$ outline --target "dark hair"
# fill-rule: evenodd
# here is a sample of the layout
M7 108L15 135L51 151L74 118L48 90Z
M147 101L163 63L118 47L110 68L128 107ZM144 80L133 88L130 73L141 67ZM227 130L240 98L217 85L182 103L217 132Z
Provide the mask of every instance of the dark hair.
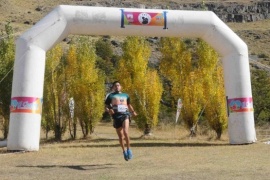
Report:
M119 81L115 81L112 83L112 87L116 86L114 85L118 83L120 84L120 82Z

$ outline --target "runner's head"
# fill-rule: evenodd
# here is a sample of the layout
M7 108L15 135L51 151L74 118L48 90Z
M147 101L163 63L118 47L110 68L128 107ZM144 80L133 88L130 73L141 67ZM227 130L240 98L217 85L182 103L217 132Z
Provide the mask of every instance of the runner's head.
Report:
M112 87L113 85L113 90L116 92L120 92L121 90L121 86L119 82L120 81L117 81L113 82L113 83Z

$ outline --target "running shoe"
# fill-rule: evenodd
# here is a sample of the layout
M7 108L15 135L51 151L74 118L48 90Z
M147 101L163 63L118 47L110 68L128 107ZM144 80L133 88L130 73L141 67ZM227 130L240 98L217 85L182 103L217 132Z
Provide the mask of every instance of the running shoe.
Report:
M127 162L128 160L128 156L129 158L127 151L125 151L123 152L124 158Z
M132 159L133 156L132 153L131 149L128 149L127 151L128 159Z

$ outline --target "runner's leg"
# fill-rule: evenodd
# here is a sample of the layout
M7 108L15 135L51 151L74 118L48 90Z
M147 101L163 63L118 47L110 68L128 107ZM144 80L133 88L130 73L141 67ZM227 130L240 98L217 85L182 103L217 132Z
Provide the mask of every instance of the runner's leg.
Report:
M119 128L117 128L116 131L118 135L119 141L120 144L123 151L124 153L125 150L124 141L123 128L121 127Z
M129 130L129 118L127 119L123 122L123 130L126 142L127 148L127 158L128 160L132 159L133 155L131 149L130 150L130 145Z
M127 118L123 123L123 132L126 142L127 149L130 149L130 145L129 130L129 119Z

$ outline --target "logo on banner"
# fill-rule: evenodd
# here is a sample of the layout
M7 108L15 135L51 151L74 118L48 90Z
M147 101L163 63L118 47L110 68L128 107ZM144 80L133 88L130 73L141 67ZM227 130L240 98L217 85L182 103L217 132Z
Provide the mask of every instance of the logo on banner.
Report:
M147 13L141 13L140 15L139 13L138 19L141 24L146 25L150 23L151 22L151 18L153 18Z
M158 26L164 26L164 17L163 13L149 13L145 12L141 13L142 12L124 12L124 25L141 25Z
M42 110L42 106L43 100L42 98L28 97L14 97L11 99L10 112L13 113L28 113L41 114Z
M238 112L252 112L253 110L253 101L251 97L249 98L240 98L228 99L228 104L229 110L231 113Z

